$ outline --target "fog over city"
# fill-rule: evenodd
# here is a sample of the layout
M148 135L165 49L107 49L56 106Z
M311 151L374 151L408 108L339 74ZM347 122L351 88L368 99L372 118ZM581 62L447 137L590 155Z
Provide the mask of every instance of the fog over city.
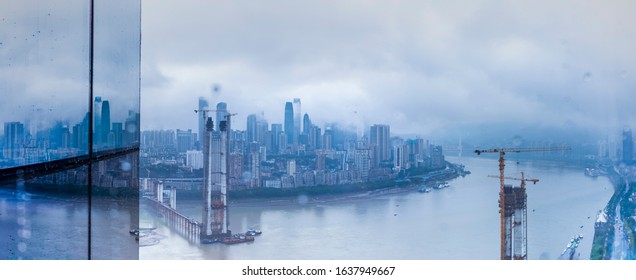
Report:
M318 126L333 122L363 127L376 123L390 124L392 133L437 138L469 138L500 134L504 137L532 132L600 135L617 134L623 126L635 126L636 116L633 112L636 66L636 21L632 14L636 5L633 1L469 1L402 1L398 3L381 1L143 1L142 6L142 90L141 101L142 129L195 129L198 97L205 96L210 103L227 102L229 111L239 113L233 127L244 130L247 115L262 112L269 123L282 123L284 103L298 97L302 102L302 114L307 113ZM3 121L47 121L47 110L58 119L76 123L86 114L64 109L64 105L76 99L87 87L74 81L81 80L86 62L60 59L48 61L47 57L65 58L67 52L86 52L83 41L74 46L56 45L55 28L69 28L87 23L64 21L64 7L45 7L39 26L27 26L32 32L4 32L0 37L0 74L0 88L4 97L31 107L30 111L18 106L1 110L0 117ZM13 61L24 49L19 46L37 40L40 45L32 57L44 69L59 69L64 66L70 71L57 71L56 75L30 73L47 79L37 79L22 71L20 65L31 65L29 61ZM22 16L20 5L8 5L2 16L2 30L9 30ZM104 72L119 69L105 63ZM118 83L110 83L115 92Z

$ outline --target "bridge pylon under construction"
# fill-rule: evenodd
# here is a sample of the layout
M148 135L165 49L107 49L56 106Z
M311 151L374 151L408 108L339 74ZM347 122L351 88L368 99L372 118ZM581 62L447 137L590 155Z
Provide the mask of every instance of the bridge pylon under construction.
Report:
M206 116L207 109L202 115L205 121L205 133L203 139L203 185L202 190L203 206L200 239L202 243L209 243L216 242L231 236L231 232L229 226L227 199L228 184L227 171L227 163L229 131L229 120L221 120L219 126L219 131L214 131L214 124L211 117Z

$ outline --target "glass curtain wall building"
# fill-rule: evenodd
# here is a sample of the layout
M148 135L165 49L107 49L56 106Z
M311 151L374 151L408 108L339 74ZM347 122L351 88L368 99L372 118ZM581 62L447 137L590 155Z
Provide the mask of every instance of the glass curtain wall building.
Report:
M0 123L0 245L0 259L138 259L138 242L130 231L138 228L139 190L138 172L139 134L141 1L120 0L18 1L0 0Z

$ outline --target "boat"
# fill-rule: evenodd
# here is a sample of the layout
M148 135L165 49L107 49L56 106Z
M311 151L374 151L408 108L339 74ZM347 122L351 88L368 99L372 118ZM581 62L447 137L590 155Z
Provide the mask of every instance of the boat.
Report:
M428 186L424 185L422 185L418 188L418 192L423 193L429 193L431 190Z
M216 238L204 238L202 239L201 239L200 243L203 244L212 244L221 242L222 241Z
M591 177L598 177L600 175L600 171L596 169L592 168L586 168L584 174Z
M248 229L248 231L244 234L247 236L254 236L261 235L262 233L262 231L260 231L252 229Z
M440 183L436 186L435 187L436 189L440 189L450 187L449 183L447 182L443 182L441 183Z
M570 260L574 259L578 256L574 255L576 254L576 250L578 247L580 243L583 238L583 234L579 234L579 235L572 238L563 251L560 256L559 259Z
M156 227L149 227L145 228L140 228L132 229L128 232L132 235L138 236L143 235L144 235L145 232L147 236L148 232L150 232L156 230Z
M254 237L252 236L247 236L243 234L235 234L230 237L228 237L222 240L223 243L226 244L230 245L231 244L235 244L249 242L254 241Z

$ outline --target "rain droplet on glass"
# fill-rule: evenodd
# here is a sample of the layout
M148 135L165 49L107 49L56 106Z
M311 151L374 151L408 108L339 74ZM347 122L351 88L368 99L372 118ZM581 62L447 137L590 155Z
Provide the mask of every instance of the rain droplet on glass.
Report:
M132 168L132 166L130 162L124 161L125 162L121 162L121 167L120 167L122 171L130 171Z
M23 253L26 252L27 248L27 244L23 242L20 242L17 247L18 247L18 250Z

